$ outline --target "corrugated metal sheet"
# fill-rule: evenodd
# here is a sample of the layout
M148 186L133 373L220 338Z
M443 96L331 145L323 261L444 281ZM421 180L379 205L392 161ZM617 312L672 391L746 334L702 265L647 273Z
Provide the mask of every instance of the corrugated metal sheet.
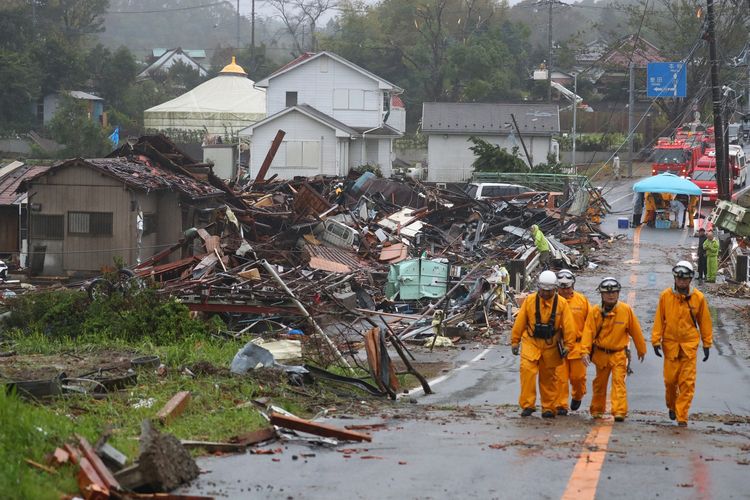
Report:
M355 252L340 248L322 245L313 245L307 244L304 251L311 267L332 272L348 273L354 270L369 267L364 262L357 258Z

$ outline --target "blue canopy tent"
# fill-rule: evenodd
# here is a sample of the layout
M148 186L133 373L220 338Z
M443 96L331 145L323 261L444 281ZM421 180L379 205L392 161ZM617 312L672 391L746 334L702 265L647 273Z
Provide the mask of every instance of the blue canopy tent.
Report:
M665 173L649 177L634 184L633 191L637 193L662 193L679 194L693 196L700 196L699 201L698 214L701 214L702 193L701 189L693 182L685 178L669 173Z

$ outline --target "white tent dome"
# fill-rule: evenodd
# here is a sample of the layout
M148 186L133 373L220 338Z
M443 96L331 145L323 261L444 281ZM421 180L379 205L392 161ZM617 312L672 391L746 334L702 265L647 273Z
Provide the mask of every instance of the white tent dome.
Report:
M222 135L228 132L235 132L266 118L266 90L254 88L254 81L249 79L243 69L235 63L234 56L231 64L227 65L217 77L205 82L186 93L176 98L148 109L144 113L144 125L147 130L165 131L170 129L189 130L202 130L207 129L208 133Z

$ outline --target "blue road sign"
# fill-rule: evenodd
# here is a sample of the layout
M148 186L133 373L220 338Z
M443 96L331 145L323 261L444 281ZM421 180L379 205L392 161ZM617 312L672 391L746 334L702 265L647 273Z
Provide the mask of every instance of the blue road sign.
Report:
M687 85L687 77L686 66L684 62L656 62L647 64L647 97L686 97Z

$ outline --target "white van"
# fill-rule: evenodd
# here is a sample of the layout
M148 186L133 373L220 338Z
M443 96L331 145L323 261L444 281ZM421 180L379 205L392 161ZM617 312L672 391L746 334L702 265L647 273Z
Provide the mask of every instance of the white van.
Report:
M511 198L517 195L534 191L532 189L522 185L503 183L471 183L466 188L465 192L472 198L478 200L503 197Z
M733 168L732 176L734 180L734 186L739 188L747 184L747 171L746 156L742 146L730 144L729 147L729 152L730 164Z

